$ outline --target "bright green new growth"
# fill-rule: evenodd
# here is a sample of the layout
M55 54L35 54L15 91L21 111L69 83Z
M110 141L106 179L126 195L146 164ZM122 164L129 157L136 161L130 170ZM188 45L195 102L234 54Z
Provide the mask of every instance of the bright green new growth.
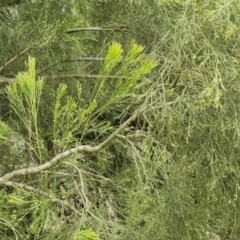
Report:
M17 116L19 120L18 125L19 130L24 131L27 137L25 138L27 139L25 143L27 144L29 148L33 148L34 152L38 156L40 163L42 160L42 149L44 149L39 132L39 120L38 116L39 112L40 99L42 91L44 84L44 80L40 79L36 80L35 73L35 58L29 58L28 67L28 71L23 73L19 73L16 78L15 82L7 88L7 93L11 108L12 108L13 112Z
M71 238L70 240L99 240L99 238L97 234L91 229L85 229L87 230L83 230L79 232L75 233L74 234Z
M149 73L157 64L156 62L143 54L143 47L133 42L126 56L123 56L123 49L119 43L114 42L109 48L104 64L100 72L100 76L105 76L99 78L95 85L92 97L98 103L102 103L99 106L98 112L102 112L115 104L119 103L120 101L132 96L134 92L133 87L136 86L137 81L142 81L147 83L146 79L141 79L144 75ZM107 78L111 75L115 75L116 79Z
M29 128L29 121L32 124L36 134L37 134L38 110L40 102L40 98L43 86L44 86L44 82L41 78L36 82L35 73L35 58L29 58L28 68L28 72L23 73L19 73L16 78L16 81L12 85L8 87L7 92L9 100L10 100L11 106L14 112L19 118L24 127Z
M51 160L51 156L61 153L81 144L86 134L95 132L100 136L107 136L119 126L112 126L109 121L98 121L98 116L108 111L113 107L131 101L133 96L137 93L137 81L146 81L141 78L146 74L157 64L142 53L143 49L134 42L125 57L121 45L114 42L109 48L106 59L100 71L99 78L95 80L95 87L90 100L83 100L82 94L84 90L81 82L76 83L76 96L68 96L67 85L62 83L55 91L55 104L47 106L52 110L52 134L47 136L52 140L52 149L48 150L44 140L44 135L40 129L43 114L41 112L43 108L41 96L46 85L43 79L35 79L35 58L29 58L28 71L18 74L15 81L7 87L7 94L14 116L12 123L13 127L9 127L6 123L0 122L1 129L0 140L7 142L11 145L11 135L17 136L17 144L22 144L20 148L22 154L17 155L17 162L20 157L24 167L28 168L31 164L40 165ZM96 202L100 200L88 191L88 187L93 186L98 191L102 191L94 185L98 182L102 184L110 184L111 180L100 175L112 164L109 153L107 149L95 154L98 160L94 161L87 155L76 154L66 159L53 169L29 176L24 174L25 183L11 182L6 183L13 188L12 193L5 196L2 200L7 202L7 210L16 209L17 213L12 215L1 214L3 222L8 222L11 229L19 236L18 230L14 228L20 222L28 225L24 233L28 236L33 235L37 237L43 234L49 234L53 236L64 226L65 214L72 211L77 214L72 217L78 219L81 215L79 227L76 223L72 226L73 234L69 238L75 240L81 239L90 240L96 240L100 238L90 227L98 228L99 224L108 229L109 221L105 215L109 211L109 206L104 203L104 196L101 197L100 209L96 209ZM71 203L77 201L75 197L84 203L79 209ZM89 143L93 146L102 142L97 139ZM23 167L18 162L14 167L19 170ZM65 192L65 185L69 185L72 190ZM111 75L115 75L115 79L107 79ZM65 183L59 183L59 178ZM50 172L57 172L56 176ZM28 215L28 220L23 216ZM107 215L116 213L109 212ZM34 183L30 185L32 179Z

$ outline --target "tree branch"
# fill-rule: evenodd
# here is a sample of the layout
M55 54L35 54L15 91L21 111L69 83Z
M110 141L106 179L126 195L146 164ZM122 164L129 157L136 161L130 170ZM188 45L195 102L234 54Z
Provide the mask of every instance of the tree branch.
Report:
M124 26L111 26L113 27L109 26L111 27L94 27L78 28L70 29L64 32L65 33L69 34L83 31L129 31L125 29L128 27Z
M118 79L129 78L125 76L103 75L99 75L83 74L64 74L62 75L55 75L47 77L44 79L49 79L53 80L58 79L64 79L81 78L105 78L114 79Z
M25 53L29 50L33 48L34 46L35 45L31 45L25 48L14 56L14 57L0 67L0 72L1 72L9 65Z
M97 152L108 146L112 141L114 139L126 128L130 125L130 123L136 119L140 113L144 112L145 109L138 109L131 117L122 124L119 127L116 131L111 134L108 138L98 145L93 147L92 147L88 145L81 145L71 149L59 154L53 158L53 159L46 163L39 166L34 167L30 167L22 169L19 169L6 174L4 176L0 177L0 187L2 184L2 186L6 185L6 181L7 182L13 178L19 176L23 176L29 174L35 174L51 168L57 165L64 159L74 154L82 152L92 153ZM158 109L171 105L174 102L170 102L162 105L158 106Z
M49 65L46 67L37 71L36 74L36 75L43 74L41 73L45 72L50 69L60 64L71 62L82 61L103 61L106 59L104 58L88 57L81 57L77 58L64 60L60 62Z
M9 78L1 76L0 77L0 84L7 83L11 83L15 80L13 78Z
M76 153L84 152L93 153L101 150L107 146L117 135L121 132L138 116L139 112L139 110L138 110L113 133L104 141L100 144L96 146L92 147L88 145L83 145L73 148L55 156L53 159L46 163L39 166L26 168L24 169L19 169L7 174L0 178L0 185L3 185L8 181L15 177L30 174L35 174L43 171L49 169L58 164L64 159Z
M100 75L82 74L64 74L62 75L58 75L48 76L43 79L49 80L64 79L69 79L78 78L76 79L83 78L103 78L116 79L120 79L127 78L126 76L122 76L106 75ZM3 84L8 84L14 82L15 79L13 78L8 78L1 76L0 77L0 85ZM39 75L39 74L40 73L36 74Z

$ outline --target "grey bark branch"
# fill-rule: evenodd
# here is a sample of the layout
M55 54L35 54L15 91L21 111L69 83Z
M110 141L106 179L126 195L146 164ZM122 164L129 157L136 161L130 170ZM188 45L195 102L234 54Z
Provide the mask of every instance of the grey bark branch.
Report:
M13 82L15 80L13 78L9 78L1 76L0 77L0 84L9 83Z
M33 48L34 46L35 45L31 45L25 48L21 51L18 53L12 58L7 62L3 64L0 68L0 73L9 65L25 53L29 50Z
M4 175L4 176L0 177L0 186L6 186L6 182L10 181L13 178L19 176L23 176L29 174L35 174L49 169L57 165L62 161L68 157L74 154L76 154L82 152L92 153L97 152L108 146L118 135L119 134L130 125L130 123L136 119L140 113L144 113L145 109L138 109L138 110L134 112L132 116L122 124L119 127L116 131L111 134L108 138L98 145L92 147L88 145L81 145L66 151L60 154L56 155L53 159L46 163L39 166L34 167L30 167L16 170ZM158 106L158 109L171 105L174 102L169 102Z
M39 166L26 168L22 169L19 169L9 173L0 178L0 185L5 185L5 183L15 177L30 174L35 174L51 168L54 166L58 165L62 160L72 155L77 153L84 152L93 153L101 150L111 143L112 140L120 133L137 117L140 112L140 110L138 110L126 121L113 133L104 141L100 144L96 146L92 147L88 145L82 145L75 148L73 148L55 156L53 159L46 163Z

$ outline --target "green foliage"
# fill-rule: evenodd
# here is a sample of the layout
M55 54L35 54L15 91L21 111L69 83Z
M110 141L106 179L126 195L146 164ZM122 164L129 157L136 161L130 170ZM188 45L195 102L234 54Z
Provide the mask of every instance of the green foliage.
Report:
M136 87L136 82L140 80L145 84L147 84L146 79L142 80L141 77L148 73L156 66L156 62L155 62L142 54L144 48L140 46L133 42L130 49L125 57L122 56L123 49L119 43L114 43L110 46L103 66L100 72L101 75L103 75L95 85L92 96L92 98L101 104L98 112L103 112L110 108L110 107L128 97L132 98L134 93L134 87ZM113 74L116 79L108 79L108 75L110 75Z
M239 99L238 88L238 78L239 70L237 66L239 47L235 26L239 23L239 1L231 1L227 4L221 1L131 1L132 6L126 6L117 17L109 11L108 18L118 24L127 24L137 41L147 46L147 50L159 60L159 66L152 71L154 82L148 90L145 101L152 103L156 106L162 102L175 101L174 105L159 112L158 109L147 112L144 117L149 126L146 141L147 146L144 155L144 165L146 169L147 189L150 188L151 196L163 204L163 208L155 206L156 211L148 210L149 215L142 213L137 216L132 214L137 210L130 211L128 223L133 215L133 223L140 223L144 215L152 219L138 226L137 234L130 224L128 229L135 233L134 239L149 239L149 232L153 233L153 239L206 239L206 231L212 231L219 234L221 239L229 235L231 239L238 239L239 231L237 224L239 213L237 209L238 201L234 196L238 196L238 151L239 127L238 120L239 111L237 107ZM121 2L109 4L108 8L120 9ZM149 230L149 222L158 229L162 229L156 232ZM136 194L147 198L147 192L141 194L138 190ZM135 200L129 201L130 207L134 206ZM127 36L122 40L126 43Z
M33 148L35 153L38 157L40 162L42 162L42 151L44 148L41 138L39 134L39 119L38 114L39 110L40 98L43 86L44 86L44 80L40 79L36 81L35 74L35 58L29 58L29 67L28 72L23 73L19 73L15 81L12 85L7 88L7 92L8 98L10 102L10 106L16 115L19 120L17 123L20 131L23 131L23 133L27 133L28 137L27 143Z
M9 87L8 86L7 92L11 107L20 120L23 127L28 128L29 126L29 122L33 122L32 123L37 135L38 110L39 106L41 93L44 83L43 80L36 81L35 76L35 59L31 58L29 60L29 68L28 72L24 73L19 73L17 77L15 82Z
M90 229L85 229L87 230L83 230L74 234L74 236L70 239L73 240L97 240L99 239L96 233L94 232Z
M74 154L53 168L33 176L18 177L12 181L30 186L39 192L11 184L0 192L0 238L7 239L152 239L239 239L240 233L239 223L239 149L240 126L239 121L239 40L238 31L240 11L239 1L206 1L168 0L128 1L34 1L24 4L8 6L10 18L1 20L0 32L1 66L1 77L12 77L18 73L16 80L8 87L2 86L1 97L4 102L1 108L0 135L2 160L0 171L1 175L28 166L31 155L40 163L48 162L57 154L81 144L95 146L101 143L140 106L142 113L132 125L117 136L102 152ZM25 54L17 54L31 42L35 44L27 53L36 59L37 67L35 76L34 60L30 59L28 72L20 73L25 67ZM83 28L71 34L64 33L70 28ZM12 59L12 63L7 66L3 64ZM25 147L14 146L23 142ZM45 76L45 81L40 77L37 81L38 76Z
M65 105L61 104L61 100L66 93L67 85L60 85L57 93L57 97L55 106L54 111L53 137L56 147L61 147L59 148L65 150L69 148L69 144L74 136L81 128L88 119L88 116L91 115L96 108L96 103L93 101L87 108L83 109L79 108L79 107L72 97L67 97ZM78 96L81 98L81 95Z
M143 55L141 47L134 43L125 57L113 53L117 49L122 52L121 46L115 42L108 50L107 59L104 63L98 79L95 82L94 88L98 89L97 94L93 92L90 101L83 99L83 87L79 82L77 86L76 95L70 96L66 84L59 84L55 94L55 101L52 105L52 132L50 136L52 140L52 149L48 150L45 143L40 130L43 119L41 118L44 107L43 92L45 85L43 79L36 80L35 73L35 58L29 58L28 71L23 73L19 73L15 80L6 90L12 111L13 117L11 124L16 133L5 123L1 121L1 140L10 144L13 133L18 144L18 137L22 137L23 145L21 150L25 153L17 156L24 159L24 166L29 166L29 157L31 164L37 165L49 161L49 156L63 152L85 141L85 134L96 132L101 135L106 135L117 128L104 121L99 123L98 116L111 108L131 98L137 90L136 85L139 80L155 66L154 61ZM74 211L84 214L84 210L93 217L82 217L82 222L79 226L80 230L89 226L96 228L101 221L104 228L108 228L108 221L104 215L106 211L110 211L108 214L112 214L104 200L106 193L101 194L100 200L93 193L88 191L89 187L101 192L109 180L101 175L106 174L113 164L109 163L110 153L106 150L88 157L81 154L81 161L79 155L75 155L62 164L67 168L57 167L57 175L49 173L44 173L31 177L26 176L24 181L28 182L34 180L33 188L29 189L27 185L17 186L11 183L11 193L6 194L7 207L9 212L15 211L11 218L4 214L4 221L9 221L16 225L18 220L20 233L29 239L31 235L35 238L45 235L49 236L50 232L56 237L66 226L69 212L66 208L71 208L69 202L76 202L78 198L83 205L82 210L80 206L73 206ZM89 229L75 232L71 239L99 239L98 234ZM108 97L103 99L103 91L109 95L107 78L112 71L116 71L116 77L122 77L113 80L118 81L112 93ZM92 140L92 145L101 143L102 139ZM112 61L118 63L121 58L120 66L112 66ZM98 200L102 210L98 211L96 207ZM60 200L50 193L54 193L65 201ZM58 174L67 177L59 179ZM71 191L63 189L71 187ZM98 222L92 224L93 219ZM102 187L97 186L99 181ZM126 77L127 71L130 78ZM44 192L38 189L44 188ZM69 235L69 231L63 235ZM90 202L94 203L91 208ZM74 187L71 182L76 183ZM16 164L15 168L20 167Z
M120 44L114 42L109 48L106 59L100 72L99 78L95 82L91 96L91 100L84 104L82 93L82 87L78 82L76 100L71 97L66 97L67 85L60 85L56 94L56 101L54 109L54 115L53 119L54 123L53 128L53 137L56 147L64 150L69 148L69 143L72 144L72 139L77 133L87 131L98 131L102 134L111 129L107 126L103 126L99 125L95 126L88 126L93 129L87 130L86 127L90 123L94 117L105 113L110 108L120 104L128 99L134 98L136 89L134 89L136 82L140 80L142 76L150 72L151 70L156 64L155 62L142 54L143 49L134 42L125 58L122 54L123 50ZM115 79L108 79L112 72ZM78 102L83 105L79 107Z

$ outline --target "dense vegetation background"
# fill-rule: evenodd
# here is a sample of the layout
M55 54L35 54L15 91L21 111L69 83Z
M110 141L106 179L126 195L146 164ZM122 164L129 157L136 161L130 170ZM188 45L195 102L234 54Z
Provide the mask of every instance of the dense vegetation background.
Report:
M0 3L0 201L0 239L61 239L80 240L147 239L179 240L194 239L240 239L240 190L239 181L240 171L239 76L240 4L238 0L117 0L71 0L5 0Z

